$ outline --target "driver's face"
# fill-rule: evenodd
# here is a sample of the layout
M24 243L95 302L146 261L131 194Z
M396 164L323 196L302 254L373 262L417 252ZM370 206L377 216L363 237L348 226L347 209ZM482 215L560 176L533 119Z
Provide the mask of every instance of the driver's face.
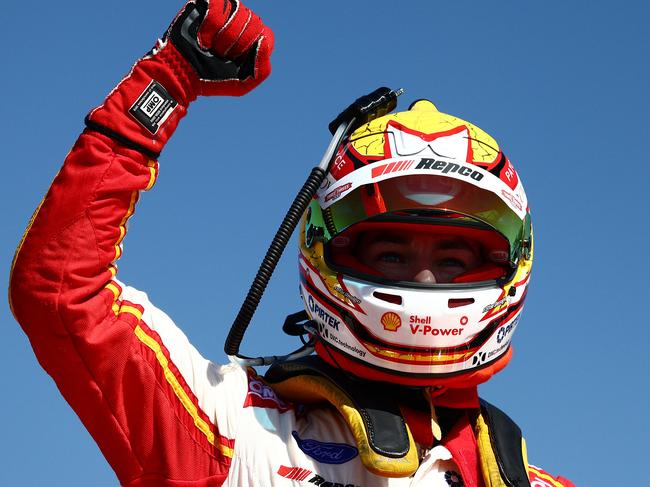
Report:
M387 279L423 283L450 283L455 277L476 268L484 263L483 253L478 242L468 238L457 236L449 236L421 231L405 231L368 231L362 235L356 248L355 255L364 264L375 270Z

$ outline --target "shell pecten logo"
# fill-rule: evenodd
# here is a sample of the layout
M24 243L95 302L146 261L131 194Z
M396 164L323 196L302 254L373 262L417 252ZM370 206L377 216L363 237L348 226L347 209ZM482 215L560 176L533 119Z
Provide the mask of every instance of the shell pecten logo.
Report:
M401 319L397 313L391 312L387 312L382 315L380 321L383 326L385 330L395 332L401 325Z

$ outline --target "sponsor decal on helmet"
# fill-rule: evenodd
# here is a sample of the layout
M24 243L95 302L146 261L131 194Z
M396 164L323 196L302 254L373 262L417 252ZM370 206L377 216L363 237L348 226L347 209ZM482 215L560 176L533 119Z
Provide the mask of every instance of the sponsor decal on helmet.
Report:
M329 193L325 196L325 201L329 201L331 200L333 201L337 199L344 193L349 190L352 186L352 183L347 183L343 185L338 187Z
M334 343L344 348L348 351L357 355L362 358L366 356L366 351L362 350L357 347L353 345L348 344L347 342L343 341L337 336L332 333L326 334L326 336Z
M491 351L487 353L487 358L490 359L497 355L501 353L509 346L510 342L510 340L509 340L505 343L504 343L496 349Z
M374 178L381 175L387 174L393 172L397 172L407 170L411 168L415 161L413 158L408 160L402 160L381 165L372 165L371 177Z
M318 304L310 294L308 300L308 305L313 317L324 323L334 329L338 331L339 329L340 320L336 318L325 309Z
M415 315L411 315L409 318L409 323L414 324L431 324L431 316L420 317L420 316Z
M472 359L472 366L476 366L480 365L486 361L487 359L487 353L485 352L479 352L473 356Z
M493 303L488 305L486 305L483 309L483 313L502 306L503 305L507 303L507 297L505 297Z
M429 325L410 324L410 329L412 334L417 334L437 336L458 336L462 334L464 328L435 328Z
M514 329L517 321L519 317L517 317L510 325L500 328L497 334L497 341L500 345L495 349L485 352L487 351L480 352L475 355L472 360L472 365L479 365L500 355L507 349L511 341L508 337ZM501 331L506 329L508 331Z
M520 316L517 316L513 321L506 325L498 329L497 336L497 342L500 343L513 332L518 323Z
M521 200L520 202L520 198L505 190L500 191L504 197L511 203L511 205L518 209L520 212L523 208L523 206Z
M468 165L460 163L455 163L429 158L423 158L414 169L429 169L433 171L439 171L444 174L451 173L456 173L462 176L471 178L476 181L480 181L484 177L483 173L479 172Z
M385 330L395 332L401 325L401 319L399 315L393 312L386 312L381 317L380 321L383 326Z
M333 288L334 290L342 295L347 299L353 303L357 304L361 304L361 299L355 296L344 290L341 286L337 285L336 284Z
M514 167L510 161L509 158L504 155L502 156L505 158L506 166L501 175L501 179L513 190L517 187L519 180L517 173Z
M247 396L244 403L244 407L257 407L275 409L279 410L281 412L287 412L291 407L277 396L272 388L257 378L254 372L250 371L248 374L248 389Z
M348 462L358 455L358 450L356 447L342 443L336 443L322 442L311 439L301 439L296 431L292 431L292 435L297 443L299 448L307 455L321 463L332 464L340 464Z
M340 148L336 155L334 160L331 165L330 172L337 180L342 178L346 174L350 172L349 169L342 174L341 173L345 168L347 166L353 166L352 162L347 158L345 156L345 151Z

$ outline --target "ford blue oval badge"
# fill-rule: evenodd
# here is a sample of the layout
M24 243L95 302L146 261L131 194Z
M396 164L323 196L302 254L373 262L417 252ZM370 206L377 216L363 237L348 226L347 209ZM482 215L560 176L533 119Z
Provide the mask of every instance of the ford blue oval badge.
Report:
M342 443L334 443L322 442L311 439L301 439L296 431L293 431L292 434L301 450L307 455L313 458L320 463L333 464L340 464L348 462L358 455L358 450L356 447Z

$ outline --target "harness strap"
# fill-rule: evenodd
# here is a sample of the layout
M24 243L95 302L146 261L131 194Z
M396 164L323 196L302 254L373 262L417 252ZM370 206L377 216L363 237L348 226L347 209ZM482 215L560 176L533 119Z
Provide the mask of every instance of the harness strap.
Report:
M411 431L400 410L400 403L421 405L424 398L419 389L401 387L390 384L380 384L354 378L327 364L315 354L302 358L273 364L265 374L265 380L280 396L292 401L308 404L328 402L338 410L347 423L356 441L361 461L370 472L383 477L408 477L415 473L419 466L418 452ZM480 400L480 409L462 409L475 414L474 431L478 448L479 460L486 487L531 487L529 482L525 444L520 428L503 411L484 400Z
M293 361L277 363L270 367L265 376L265 380L280 396L307 404L325 401L336 407L348 424L357 444L361 461L368 470L378 475L386 477L407 477L413 474L419 466L418 452L410 430L403 418L397 400L399 396L366 381L358 381L327 365L316 356L308 356Z
M500 409L484 400L481 400L480 414L477 419L475 429L484 479L488 487L530 487L530 483L528 473L525 442L520 429L516 423Z

